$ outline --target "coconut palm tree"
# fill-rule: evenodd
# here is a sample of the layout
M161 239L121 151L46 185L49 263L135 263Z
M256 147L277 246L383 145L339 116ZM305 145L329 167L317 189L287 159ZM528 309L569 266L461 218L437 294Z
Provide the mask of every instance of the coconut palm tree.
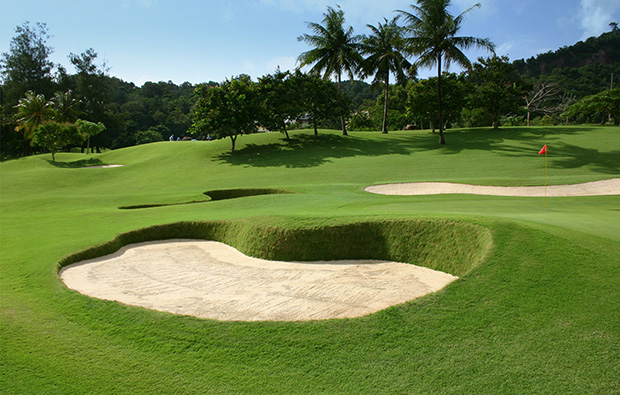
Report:
M339 6L337 10L328 6L327 13L324 13L323 25L311 22L306 23L313 34L304 34L298 37L298 41L304 42L314 48L301 54L298 58L300 67L314 64L310 71L316 74L322 74L325 79L335 76L340 90L342 74L347 73L352 80L357 72L358 73L362 58L360 54L362 36L355 35L352 27L345 28L344 12ZM343 115L342 120L343 135L347 135L345 120Z
M32 140L34 132L43 123L52 119L53 113L50 103L46 101L45 96L41 94L36 94L32 91L28 91L23 98L20 99L16 107L17 108L16 121L17 124L16 131L22 132L25 140L29 142Z
M419 67L433 67L437 64L438 86L438 104L440 144L445 144L443 132L442 98L441 91L442 64L447 70L453 61L467 70L472 68L471 63L462 50L474 48L488 49L494 54L494 45L490 40L468 36L457 36L466 14L475 8L480 8L480 3L476 4L455 17L447 11L451 4L451 0L417 0L417 4L410 5L413 12L397 11L405 18L408 35L407 42L411 52L419 57L414 64Z
M399 17L395 17L389 23L386 18L383 23L379 23L376 27L372 25L367 25L371 32L369 36L364 38L362 52L368 56L364 59L364 66L363 68L365 76L373 74L375 77L373 83L378 84L383 84L384 88L384 110L382 128L382 133L387 133L388 101L389 92L390 74L394 74L398 82L403 82L406 78L405 70L411 74L415 74L414 69L408 60L405 52L403 31L404 33L404 28L398 25L397 21Z
M74 99L72 91L70 90L64 93L58 91L52 99L51 103L54 114L54 120L60 123L71 122L75 122L82 113L77 107L79 103L79 100Z

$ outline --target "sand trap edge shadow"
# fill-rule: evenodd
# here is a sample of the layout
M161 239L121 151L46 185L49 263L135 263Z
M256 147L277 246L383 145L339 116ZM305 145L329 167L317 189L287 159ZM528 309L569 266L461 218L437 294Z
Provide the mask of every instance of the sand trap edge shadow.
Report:
M435 182L400 183L386 184L367 186L364 190L374 194L404 196L447 194L469 194L499 196L530 197L567 197L590 196L620 195L620 177L606 180L577 184L522 187L492 186L485 186L453 183Z

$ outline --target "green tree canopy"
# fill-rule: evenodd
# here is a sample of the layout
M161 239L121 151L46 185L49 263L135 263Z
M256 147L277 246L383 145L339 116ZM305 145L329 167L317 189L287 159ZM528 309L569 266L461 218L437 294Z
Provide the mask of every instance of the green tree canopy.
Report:
M331 82L317 77L313 75L302 73L298 70L290 77L292 89L297 92L300 105L301 114L307 114L312 120L315 136L318 136L318 125L321 120L325 120L333 118L343 118L350 112L349 101L347 97Z
M523 97L527 92L522 82L520 77L506 56L499 57L495 56L488 58L479 58L477 63L474 66L472 77L476 84L476 87L470 99L471 107L480 109L494 128L498 128L500 123L500 118L510 113L517 113L524 104Z
M192 129L194 133L208 133L217 138L230 137L232 145L232 152L235 152L235 144L239 135L253 133L257 131L258 120L261 103L256 85L246 74L238 77L227 80L215 88L205 84L198 85L195 92L197 98L195 108Z
M284 133L289 140L287 128L287 123L298 117L302 111L301 106L300 94L294 85L294 80L289 72L282 72L278 70L273 74L269 74L259 78L258 87L258 93L262 102L263 108L259 113L259 121L261 126L271 131L278 131Z
M53 161L55 161L55 154L65 146L81 144L83 140L83 136L79 133L75 124L67 123L48 122L39 126L35 131L33 137L33 143L47 149L51 152Z
M51 97L53 93L53 77L52 72L54 65L49 59L54 49L47 45L47 41L50 37L46 24L39 23L32 27L28 21L15 28L16 35L11 39L9 52L3 53L0 62L0 74L2 78L2 85L3 103L7 104L10 110L27 91L33 91Z
M438 108L436 104L438 99L437 84L437 77L432 77L425 80L421 80L416 83L411 83L408 87L408 91L409 95L407 105L407 110L411 117L421 121L422 130L424 127L424 120L427 119L433 131L439 126L439 117ZM466 103L467 85L463 77L453 73L444 73L442 77L443 92L442 103L444 127L451 122L457 121Z
M594 95L587 96L570 105L562 115L569 118L582 117L586 117L595 114L601 115L602 124L604 124L609 118L617 125L620 119L620 89L615 89L611 90L607 90Z
M84 137L87 141L87 153L90 147L90 140L92 137L97 135L104 131L106 128L104 124L100 122L96 123L88 121L83 120L79 119L81 120L77 120L76 124L80 132Z

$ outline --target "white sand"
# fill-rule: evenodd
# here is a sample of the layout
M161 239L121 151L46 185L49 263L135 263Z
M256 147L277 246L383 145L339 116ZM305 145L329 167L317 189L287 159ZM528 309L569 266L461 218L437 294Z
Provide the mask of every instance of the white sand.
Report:
M505 196L538 197L542 197L546 196L551 197L584 196L613 195L620 195L620 178L616 178L607 180L569 185L554 185L546 187L546 193L544 186L524 187L515 187L483 186L451 183L433 182L407 183L376 185L365 188L367 192L386 195L420 195L443 194L471 194Z
M211 241L183 240L169 240L128 245L113 254L71 265L61 270L61 279L70 288L93 297L161 311L210 319L247 321L264 320L277 320L294 321L360 317L422 296L440 289L458 278L452 275L409 264L379 261L281 262L251 258L224 244Z
M112 165L106 165L90 166L80 167L83 168L111 168L122 167L125 165L114 164Z

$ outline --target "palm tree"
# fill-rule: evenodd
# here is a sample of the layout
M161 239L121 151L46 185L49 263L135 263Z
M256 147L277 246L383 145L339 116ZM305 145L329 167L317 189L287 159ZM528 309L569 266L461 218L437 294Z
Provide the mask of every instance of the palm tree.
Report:
M341 79L343 72L347 72L351 80L358 71L362 60L360 53L362 36L354 35L353 27L344 28L344 13L339 6L337 10L328 6L327 13L324 13L323 25L307 21L307 25L313 34L304 34L298 37L298 41L304 42L315 48L301 54L297 59L301 67L312 64L311 73L323 74L324 80L336 75L339 90L341 90ZM343 135L347 135L345 120L343 115L342 124Z
M389 91L390 73L394 74L398 82L402 82L406 79L405 70L408 70L410 74L415 74L410 64L404 51L404 46L403 27L396 24L399 17L395 17L389 22L385 18L383 24L379 23L377 27L371 25L367 25L371 32L369 36L364 39L362 52L368 55L364 61L364 75L374 74L375 76L373 83L378 84L383 83L384 87L384 110L382 128L382 133L387 133L388 101Z
M36 94L32 91L28 91L23 98L20 99L16 107L17 109L16 119L17 123L16 131L22 131L23 133L24 139L30 142L36 129L45 122L51 120L52 116L52 109L50 103L46 101L45 96L41 94Z
M57 92L51 101L54 114L54 120L59 123L71 122L75 122L82 113L77 107L79 103L79 100L74 99L71 89L65 93Z
M473 48L487 49L494 53L494 44L488 39L484 39L468 36L456 36L460 29L465 15L473 9L480 7L479 2L455 17L449 13L447 9L451 4L451 0L417 0L417 5L411 5L413 13L398 11L405 19L407 23L405 27L409 33L408 42L411 52L418 56L415 66L433 67L437 64L438 76L438 104L440 144L445 144L443 129L442 101L441 90L442 63L447 70L453 61L463 67L471 70L471 63L462 50Z

